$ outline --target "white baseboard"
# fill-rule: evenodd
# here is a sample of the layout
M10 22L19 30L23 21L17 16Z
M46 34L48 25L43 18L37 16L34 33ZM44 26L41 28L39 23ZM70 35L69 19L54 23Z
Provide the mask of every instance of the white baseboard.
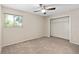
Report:
M6 46L15 44L26 41L35 39L43 37L46 37L42 35L37 35L37 36L25 38L22 38L23 40L20 39L20 40L9 43L3 44L2 47L5 47Z
M75 42L74 42L70 40L69 42L74 44L79 45L79 43Z

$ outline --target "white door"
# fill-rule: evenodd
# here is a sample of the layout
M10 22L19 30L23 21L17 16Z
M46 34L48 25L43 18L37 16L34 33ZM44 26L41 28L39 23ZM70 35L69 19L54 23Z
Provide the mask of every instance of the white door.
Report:
M61 17L63 18L59 18L51 20L51 36L60 37L60 38L69 39L69 17Z

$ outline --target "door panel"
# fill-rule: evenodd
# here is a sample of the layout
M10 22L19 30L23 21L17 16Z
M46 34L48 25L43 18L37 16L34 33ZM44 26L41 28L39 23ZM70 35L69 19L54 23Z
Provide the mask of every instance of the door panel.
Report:
M51 20L51 36L59 37L62 38L69 39L69 26L68 19L70 18L67 17L63 17L65 18L60 18L53 20Z

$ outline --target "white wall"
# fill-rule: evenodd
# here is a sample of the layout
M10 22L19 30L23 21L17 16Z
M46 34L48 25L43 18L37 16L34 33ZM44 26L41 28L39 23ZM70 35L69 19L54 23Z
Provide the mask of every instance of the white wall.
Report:
M48 32L48 29L50 29L46 27L48 27L48 17L44 17L44 33L45 31L44 35L47 37L49 37L48 34L49 36Z
M75 9L77 10L74 10L67 12L56 15L55 15L51 17L50 16L48 20L50 21L51 18L56 18L60 17L69 16L69 27L70 31L69 29L70 33L68 34L70 34L69 38L70 36L70 42L77 44L79 44L79 9ZM48 35L50 32L50 30L48 30ZM49 23L48 21L48 25L49 27Z
M45 36L45 18L41 16L36 15L26 12L21 11L8 8L3 7L3 13L8 13L12 14L19 15L23 16L23 27L19 27L7 28L4 27L4 23L3 26L3 46L7 46L8 45L13 44L24 41L37 38ZM4 20L4 16L3 15L3 20ZM4 22L4 21L3 21L3 22Z
M71 42L78 44L79 44L79 10L76 11L71 13Z
M0 54L1 52L1 37L2 39L1 32L2 34L1 29L2 29L1 26L1 4L0 7Z

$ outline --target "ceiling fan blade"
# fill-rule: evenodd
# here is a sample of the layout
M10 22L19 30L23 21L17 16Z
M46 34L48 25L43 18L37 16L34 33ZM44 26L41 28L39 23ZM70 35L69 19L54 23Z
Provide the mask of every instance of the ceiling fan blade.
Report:
M39 12L41 10L36 10L38 11L33 11L35 12Z
M47 8L49 9L45 9L48 10L55 10L57 8Z

